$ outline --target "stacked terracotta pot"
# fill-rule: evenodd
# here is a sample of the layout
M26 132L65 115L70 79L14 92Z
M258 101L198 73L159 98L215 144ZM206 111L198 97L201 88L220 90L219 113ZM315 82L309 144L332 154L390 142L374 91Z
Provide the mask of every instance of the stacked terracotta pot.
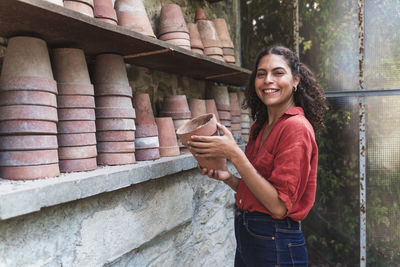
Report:
M192 118L195 118L201 115L203 115L207 113L206 100L192 98L188 100L188 102L189 108L191 112Z
M92 17L94 17L93 7L94 8L93 0L64 0L63 3L66 8L70 9L85 15Z
M220 122L218 111L216 106L215 101L214 99L207 99L205 100L206 102L206 113L213 113L215 115L217 122Z
M250 140L249 139L249 134L251 126L251 120L250 113L251 113L249 108L245 109L241 108L241 134L242 138L246 141ZM238 91L238 97L240 106L242 107L243 103L244 103L245 97L244 92L240 91L239 93Z
M240 118L241 113L238 98L238 94L235 92L230 92L229 95L231 111L231 130L233 135L237 137L240 137L241 135L241 116Z
M112 0L93 0L94 6L94 17L99 20L101 20L115 25L118 23L116 13L113 7L113 3Z
M98 165L114 165L131 164L136 162L135 155L135 120L136 116L135 111L132 105L132 90L129 83L125 66L122 56L115 54L101 54L96 57L94 72L94 85L95 89L97 142L98 160Z
M116 0L114 5L116 12L118 20L118 24L133 31L141 33L141 34L155 38L155 36L152 27L142 0Z
M217 86L216 85L209 87L207 90L207 98L212 99L214 99L217 108L220 121L220 123L226 127L230 130L231 130L231 119L232 121L231 113L230 100L228 90L229 89L225 86Z
M58 126L58 140L59 148L58 152L60 161L60 172L84 171L97 169L96 155L97 157L96 140L95 111L94 90L90 80L84 53L81 49L67 48L59 48L53 50L53 66L54 76L57 81L58 87L58 94L57 98L58 106L58 115L59 121Z
M212 20L214 24L220 40L221 42L223 54L224 61L228 63L235 64L234 47L232 40L231 40L229 32L225 19L221 18L217 18Z
M0 78L0 177L8 179L34 179L59 176L57 133L57 86L53 76L46 42L37 38L20 36L9 38Z
M176 95L172 96L168 96L164 97L162 108L160 112L160 117L171 117L173 120L174 127L176 131L180 127L187 122L192 118L187 99L185 95ZM179 143L181 153L185 153L188 152L188 148L181 143Z
M190 41L191 51L196 52L194 53L204 54L204 48L203 44L201 40L200 34L198 30L197 25L193 23L188 23L187 26L189 31L190 37Z
M169 43L189 50L191 49L191 45L189 31L182 13L180 6L175 4L169 4L162 7L160 15L160 19L159 30L158 38Z
M214 24L211 20L208 20L205 18L204 11L201 9L196 12L196 22L201 39L202 43L204 47L204 54L216 59L224 61L222 48L222 44L220 40Z
M149 95L144 93L142 94L134 94L132 102L136 112L137 116L136 120L135 145L136 150L135 154L136 160L140 161L153 160L160 158L158 133L158 129L155 121Z
M158 117L160 118L156 118L156 122L158 130L159 145L160 145L159 149L161 157L165 157L176 156L180 154L180 150L178 145L177 138L174 127L173 121L171 117Z

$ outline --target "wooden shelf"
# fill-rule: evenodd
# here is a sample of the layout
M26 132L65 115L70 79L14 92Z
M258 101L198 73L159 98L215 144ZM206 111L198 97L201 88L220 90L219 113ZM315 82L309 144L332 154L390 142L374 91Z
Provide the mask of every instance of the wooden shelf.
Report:
M197 79L203 79L231 85L242 86L246 85L251 72L249 70L214 59L207 56L197 54L187 50L167 43L163 41L140 34L116 25L106 23L43 0L0 0L0 36L9 37L20 35L36 36L45 40L50 48L61 47L74 47L83 49L87 55L91 56L102 53L117 53L123 55L127 63L162 71L190 77Z

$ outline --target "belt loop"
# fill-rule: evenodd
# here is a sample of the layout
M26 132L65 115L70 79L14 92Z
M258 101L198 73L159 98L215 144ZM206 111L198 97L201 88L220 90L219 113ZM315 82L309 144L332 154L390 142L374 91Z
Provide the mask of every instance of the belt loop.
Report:
M290 219L288 216L286 219L287 220L287 224L289 229L291 228L291 224Z

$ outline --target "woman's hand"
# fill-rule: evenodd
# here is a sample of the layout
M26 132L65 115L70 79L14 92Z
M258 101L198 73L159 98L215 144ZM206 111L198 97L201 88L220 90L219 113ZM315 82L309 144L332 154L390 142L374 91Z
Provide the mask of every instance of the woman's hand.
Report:
M239 148L236 143L232 135L228 129L224 126L218 123L217 124L217 128L221 130L223 134L222 136L192 136L190 140L187 145L191 152L193 154L197 157L223 157L229 159L235 154L235 150Z
M209 178L212 178L217 180L224 181L224 182L231 178L232 178L232 174L229 171L225 170L218 170L203 168L198 164L197 166L200 170L203 175L208 175Z

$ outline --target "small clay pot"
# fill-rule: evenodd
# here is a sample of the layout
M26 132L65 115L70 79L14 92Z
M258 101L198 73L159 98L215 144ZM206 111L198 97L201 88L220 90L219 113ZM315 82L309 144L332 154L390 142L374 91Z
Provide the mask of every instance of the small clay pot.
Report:
M135 122L136 124L136 137L149 137L158 135L158 131L157 127L153 113L152 106L150 100L149 94L142 93L140 94L134 94L132 101L133 106L137 114L137 118Z
M135 152L135 142L131 141L126 141L124 142L98 142L97 147L98 152L101 153L131 153Z
M173 39L181 39L190 40L190 36L189 33L185 32L172 32L164 34L160 36L159 35L159 39L165 41Z
M62 95L84 95L93 96L94 94L94 88L92 84L88 84L70 83L58 83L57 85L59 94Z
M59 122L60 121L94 121L96 118L94 109L86 108L59 108L58 110L57 108Z
M192 98L188 100L189 108L191 112L192 116L192 118L195 118L201 115L203 115L207 113L206 106L206 101L202 99L194 99Z
M171 40L167 40L166 42L189 50L191 49L190 43L190 40L186 39L169 39Z
M235 55L234 48L226 47L224 47L222 48L224 56L226 55L227 56L233 56Z
M87 3L69 0L64 0L63 5L64 3L64 7L77 12L88 16L93 18L94 17L93 10L93 6L88 5Z
M52 150L36 150L14 151L0 151L0 167L11 166L21 166L40 165L58 163L58 159L57 148Z
M97 131L110 131L108 130L116 131L135 130L135 120L131 119L97 119L96 122L96 127Z
M80 133L78 134L59 134L57 135L58 143L60 147L87 146L96 145L96 134L94 133Z
M97 109L98 108L129 108L133 109L131 98L124 96L96 96L95 100Z
M134 31L151 37L155 37L151 24L144 6L142 0L116 0L114 6L117 14L118 20L118 24L124 27Z
M6 121L0 121L0 135L17 134L57 134L57 126L56 122L47 121L31 120L10 120Z
M95 0L93 1L94 7L94 17L98 19L107 19L104 21L111 21L116 24L117 23L117 19L116 12L113 7L113 1L111 0Z
M204 54L211 56L214 55L223 56L223 53L221 48L219 47L207 47L205 48L204 49Z
M68 83L87 84L91 83L89 75L86 61L85 56L83 50L74 48L57 48L53 50L53 57L52 61L53 65L54 77L58 83Z
M132 164L136 163L135 154L133 153L99 153L97 157L97 161L98 165L121 165Z
M226 55L223 56L225 62L235 64L236 61L234 56Z
M133 108L96 108L95 110L96 114L96 118L100 119L102 118L106 118L110 119L114 118L121 119L135 119L136 117L135 109Z
M216 106L215 101L214 99L208 99L204 102L206 102L206 113L213 113L215 116L217 120L218 123L220 121L218 111Z
M57 125L57 127L58 133L62 134L83 133L95 133L96 131L96 126L95 121L59 121Z
M97 168L97 161L96 157L92 157L94 158L77 159L65 160L60 160L59 164L60 170L60 172L65 173L71 172L88 171L93 170Z
M0 121L7 120L37 120L58 122L57 109L53 107L33 105L11 105L9 106L0 106Z
M97 152L96 145L92 145L90 146L81 146L63 147L59 147L58 150L59 159L66 160L71 159L75 159L92 158L97 156Z
M208 55L209 57L217 60L225 62L223 56L219 55Z
M196 22L200 20L206 20L206 16L204 10L201 8L200 8L196 10L195 17L195 22Z
M211 47L218 47L222 48L222 45L215 28L213 23L209 20L199 20L196 22L201 39L204 48Z
M174 32L184 32L189 33L186 23L181 10L180 6L176 4L169 4L164 6L163 6L160 13L159 36L160 36L167 33Z
M159 143L158 136L148 137L142 137L138 138L137 135L135 141L135 146L137 150L144 149L155 148L159 148Z
M57 98L55 94L47 92L35 91L14 90L16 91L0 91L0 106L13 105L32 105L47 106L57 108Z
M102 84L96 84L95 87L95 95L98 96L126 96L132 98L132 88L129 86L122 84L118 84L104 83Z
M209 136L218 135L217 126L216 124L217 122L214 114L206 114L191 120L187 123L183 125L177 130L177 134L183 145L187 145L188 141L190 140L192 135L203 136ZM226 170L226 158L196 158L201 166L209 169L220 170Z
M53 164L40 165L32 166L14 166L0 167L0 177L5 179L16 180L31 180L38 179L42 178L55 177L60 175L59 164L55 163Z
M229 32L225 19L221 18L217 18L212 20L213 23L217 32L217 33L222 45L222 47L229 48L233 48L234 46L232 40L231 40Z
M215 85L208 88L207 89L207 98L215 100L216 106L219 111L230 111L230 105L228 89L226 86L215 86Z
M202 54L203 56L204 53L202 49L192 48L191 47L191 51L195 53Z
M118 85L126 87L129 87L129 82L125 65L122 55L107 53L109 54L101 54L96 56L94 69L93 82L95 86L95 90L97 91L97 84L107 84Z
M189 119L191 118L191 114L186 97L185 95L177 95L173 96L168 96L164 97L162 108L160 112L160 116L165 117L171 117L174 119Z
M40 150L49 150L58 148L57 139L56 135L13 135L11 136L0 136L0 150L3 151Z
M135 131L105 131L103 132L98 132L96 133L96 137L98 142L119 142L134 141L135 139Z
M161 118L155 118L158 129L159 148L160 156L163 157L176 156L180 154L180 153L175 132L174 125L171 117L165 117Z
M71 95L58 95L57 98L58 108L90 108L94 109L95 107L95 100L93 96L89 96Z
M201 40L200 34L198 30L197 25L193 23L188 23L187 26L189 30L190 36L190 44L192 49L195 48L197 48L203 50L204 48L203 44Z
M230 94L229 92L229 97L231 108L231 115L234 116L240 116L241 113L239 103L238 96L236 92L231 92Z
M159 148L149 148L147 149L137 149L135 152L135 156L138 161L142 161L155 160L160 158Z

